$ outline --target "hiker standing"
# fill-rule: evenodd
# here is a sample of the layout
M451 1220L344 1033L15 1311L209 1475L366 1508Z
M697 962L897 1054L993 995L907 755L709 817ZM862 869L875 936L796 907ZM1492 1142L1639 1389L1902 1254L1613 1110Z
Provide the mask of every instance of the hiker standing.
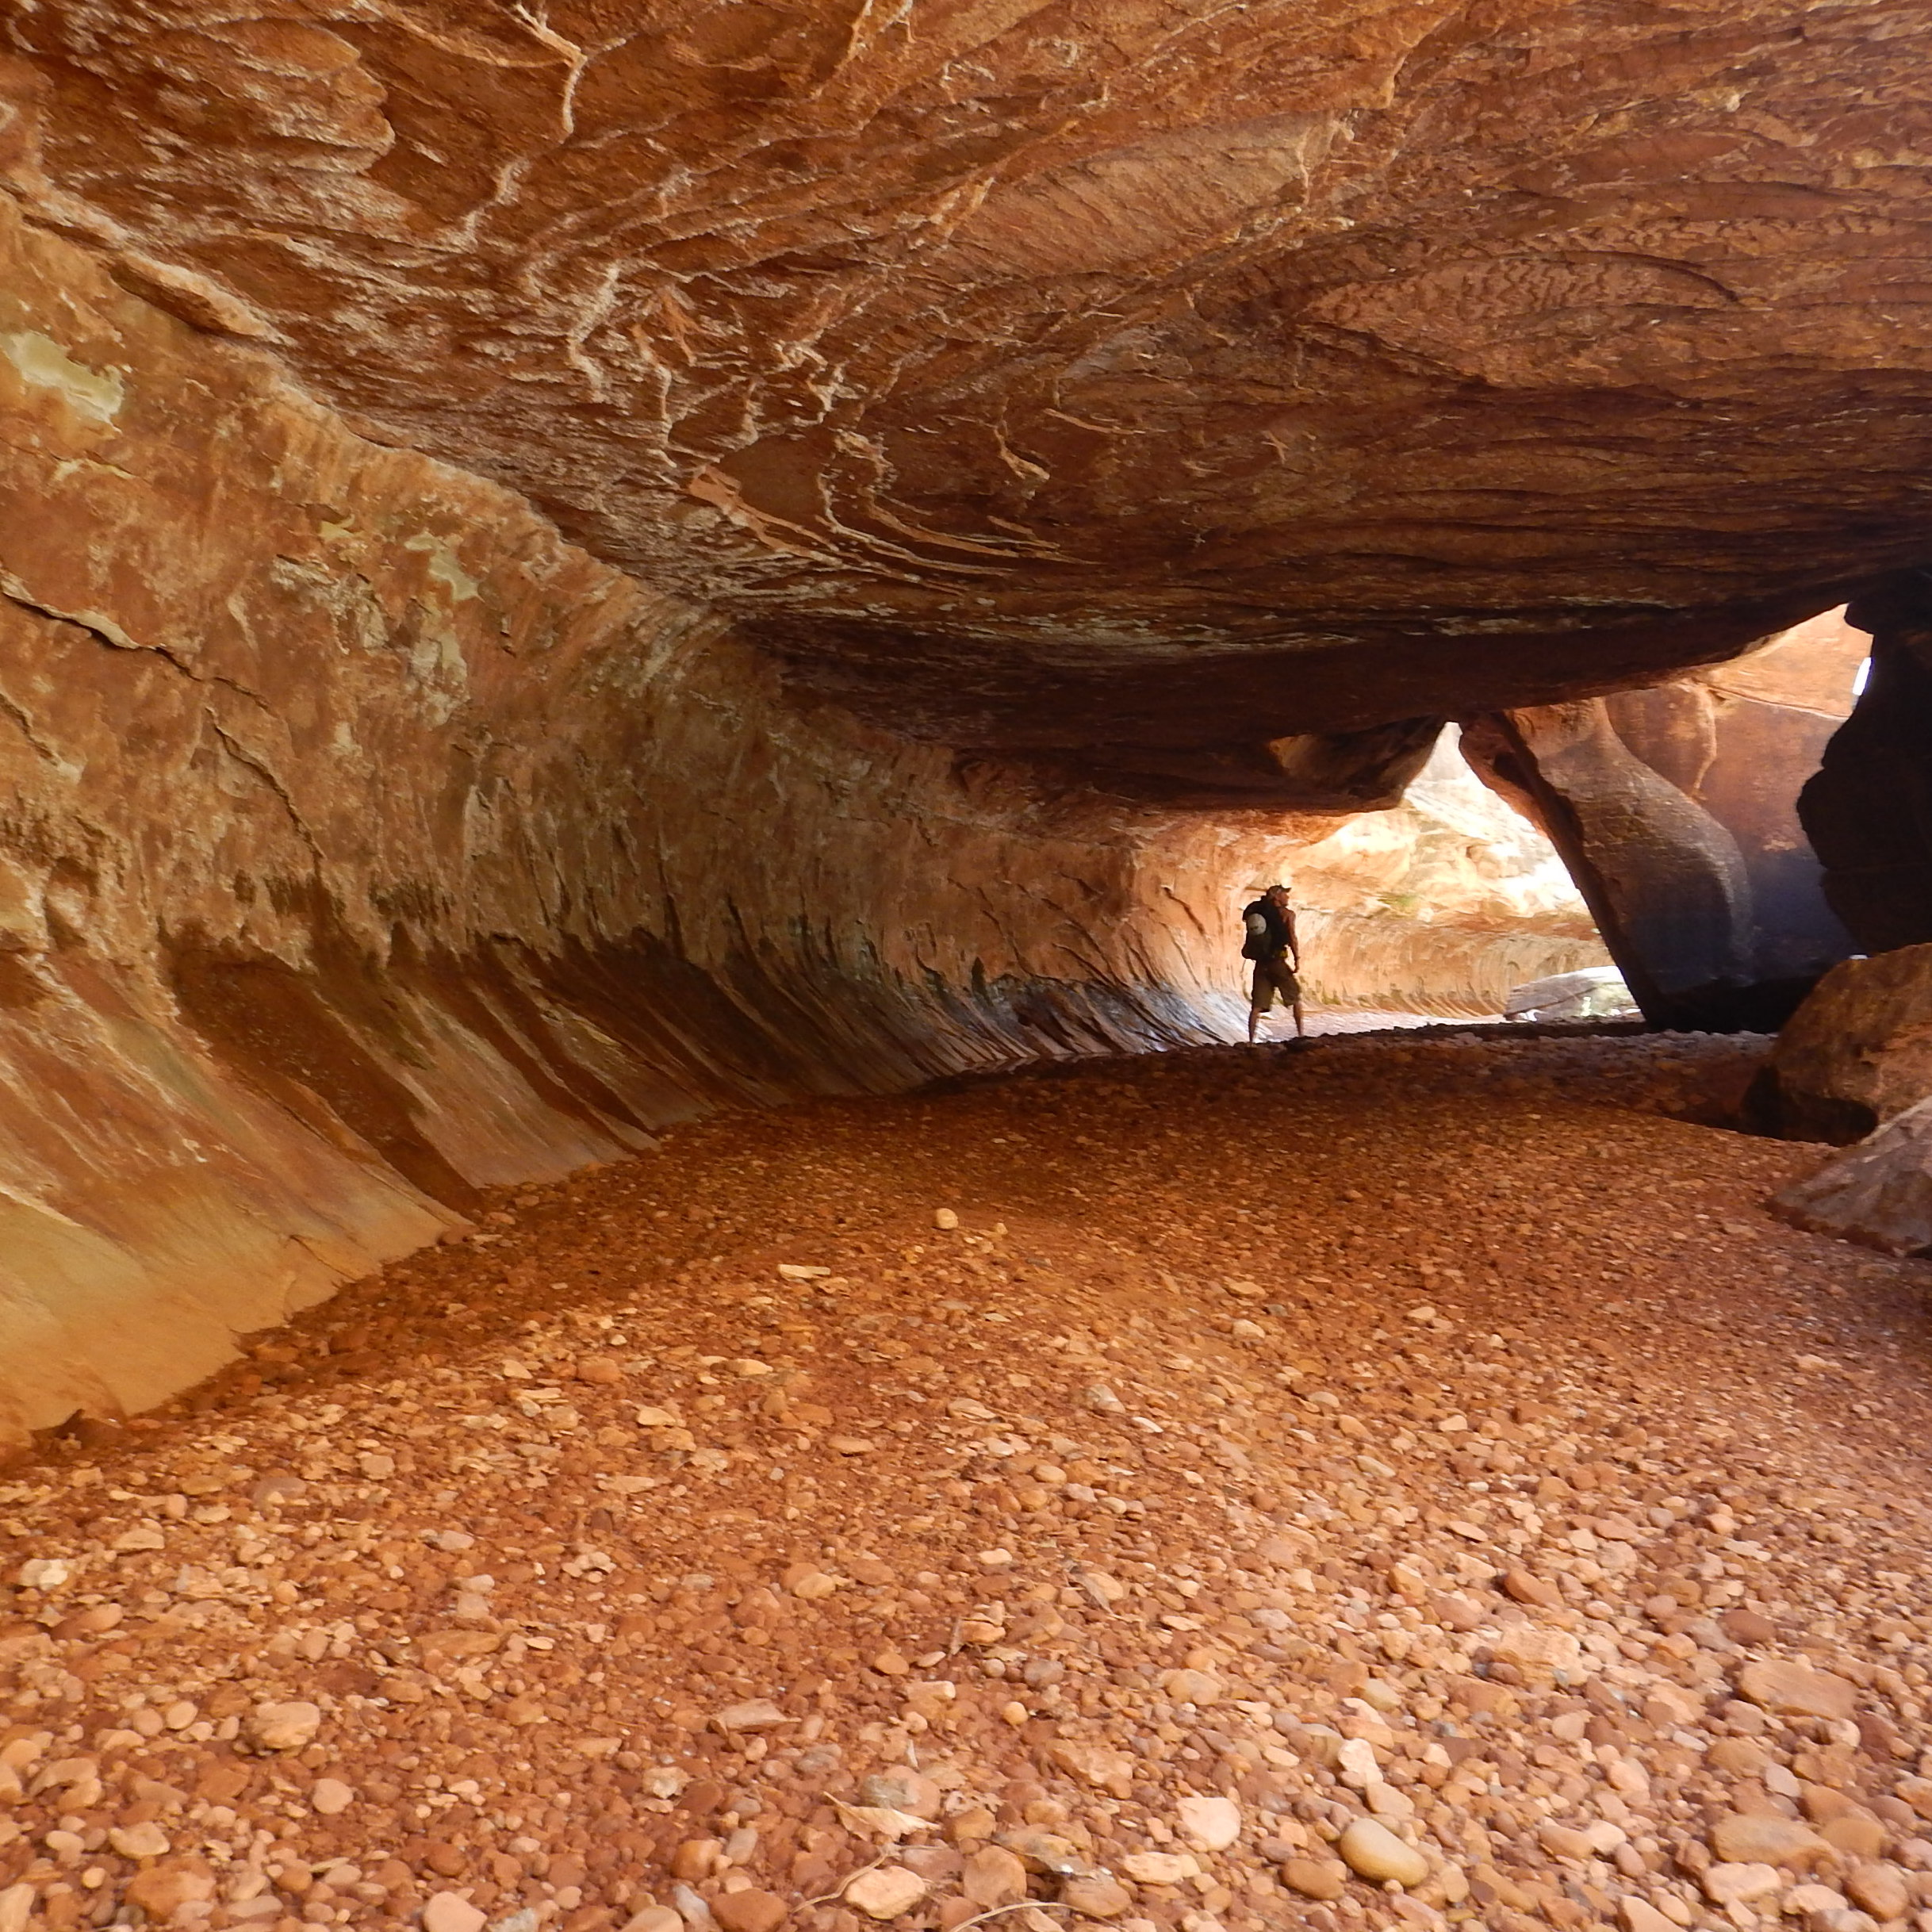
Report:
M1287 886L1278 884L1270 886L1244 910L1245 935L1242 956L1254 964L1248 1039L1255 1041L1261 1018L1272 1010L1277 993L1293 1008L1298 1037L1306 1037L1298 976L1299 956L1294 918Z

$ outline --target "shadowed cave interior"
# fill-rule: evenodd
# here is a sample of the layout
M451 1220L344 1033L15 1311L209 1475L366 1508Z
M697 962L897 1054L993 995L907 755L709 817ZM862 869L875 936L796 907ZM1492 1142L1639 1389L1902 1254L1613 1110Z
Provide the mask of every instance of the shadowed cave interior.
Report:
M1922 5L1023 6L160 6L65 0L0 28L0 1437L5 1533L0 1926L424 1924L432 1932L857 1932L866 1922L1255 1928L1932 1926L1932 1803L1922 1739L1922 1260L1931 1250L1932 644ZM1274 879L1294 884L1313 1038L1272 1017L1250 1052L1240 907ZM1613 965L1640 1018L1508 1025L1524 985Z

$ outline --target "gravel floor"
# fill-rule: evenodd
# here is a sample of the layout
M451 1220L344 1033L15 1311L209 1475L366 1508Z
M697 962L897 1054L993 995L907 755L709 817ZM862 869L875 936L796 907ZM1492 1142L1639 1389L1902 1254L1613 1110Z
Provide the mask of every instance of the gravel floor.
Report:
M1075 1927L1686 1926L1932 1925L1926 1545L1926 1271L1781 1227L1758 1204L1820 1152L1696 1125L1736 1097L1761 1042L1474 1031L1209 1051L693 1125L641 1159L495 1199L476 1237L414 1259L252 1345L250 1361L125 1432L91 1424L0 1475L0 1932L40 1924L621 1928Z

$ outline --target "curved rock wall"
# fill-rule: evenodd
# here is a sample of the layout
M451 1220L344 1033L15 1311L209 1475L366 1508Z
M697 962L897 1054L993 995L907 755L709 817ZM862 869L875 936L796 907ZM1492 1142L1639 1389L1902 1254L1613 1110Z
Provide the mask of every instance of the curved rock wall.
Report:
M956 775L950 757L778 700L773 671L711 620L573 550L516 497L413 454L375 449L289 390L266 359L217 347L119 289L73 248L21 230L1 207L0 750L7 784L0 834L0 1177L1 1430L148 1401L201 1372L245 1329L451 1225L482 1183L579 1165L700 1107L908 1081L1026 1055L1204 1035L1167 981L1187 976L1140 905L1138 827L1106 827L1090 805L1039 806L997 772Z
M887 735L820 701L784 695L772 664L711 618L573 549L519 497L414 454L374 447L290 388L267 356L217 343L127 293L85 251L22 225L0 209L0 1438L86 1409L135 1408L197 1378L248 1330L461 1222L480 1187L608 1157L700 1109L907 1084L1035 1056L1214 1037L1240 1010L1232 917L1261 874L1345 861L1334 820L1247 813L1224 822L1132 803ZM1329 987L1386 998L1393 972L1352 955Z

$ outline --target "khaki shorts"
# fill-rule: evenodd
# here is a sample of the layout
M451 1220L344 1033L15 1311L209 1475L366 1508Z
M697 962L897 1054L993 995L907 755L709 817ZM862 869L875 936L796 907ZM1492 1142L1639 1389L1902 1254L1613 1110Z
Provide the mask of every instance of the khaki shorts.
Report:
M1277 993L1290 1007L1301 998L1298 979L1284 957L1254 962L1251 1006L1254 1012L1263 1014L1271 1011Z

